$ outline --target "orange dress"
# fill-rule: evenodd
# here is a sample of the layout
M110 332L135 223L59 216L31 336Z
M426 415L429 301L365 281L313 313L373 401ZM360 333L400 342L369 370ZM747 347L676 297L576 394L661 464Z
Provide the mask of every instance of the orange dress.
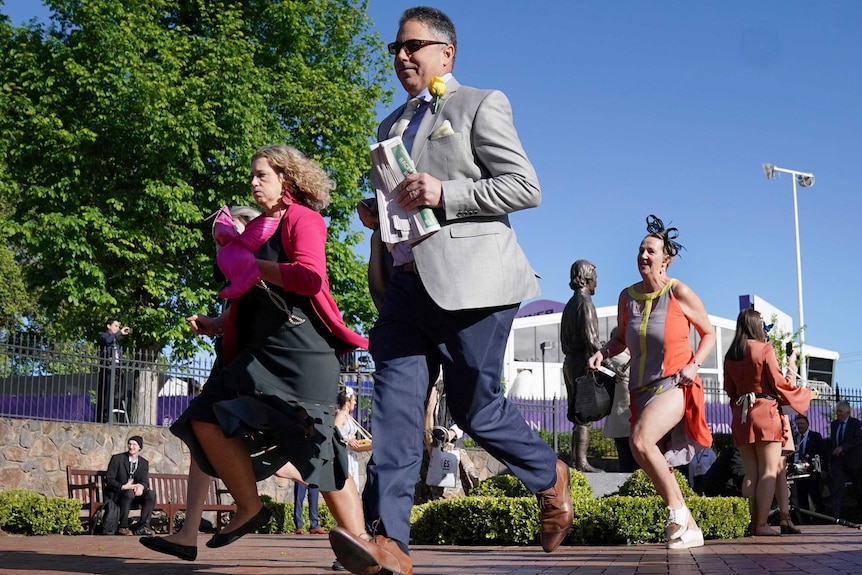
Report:
M689 338L691 327L672 289L678 280L671 278L661 290L650 293L640 293L631 286L626 292L626 301L623 310L623 323L626 327L626 344L631 354L629 387L631 402L632 422L636 421L639 414L649 402L660 394L678 386L677 379L679 370L691 361L694 355ZM697 375L692 385L682 387L685 410L682 421L658 444L670 466L676 466L689 463L697 452L712 445L712 436L705 419L704 394L701 380Z
M742 360L724 360L724 388L731 400L732 418L731 427L734 445L737 446L759 442L784 441L784 434L779 404L788 405L797 412L804 413L808 410L811 397L811 390L807 388L797 387L781 372L774 349L770 343L748 340ZM772 397L757 397L767 395Z

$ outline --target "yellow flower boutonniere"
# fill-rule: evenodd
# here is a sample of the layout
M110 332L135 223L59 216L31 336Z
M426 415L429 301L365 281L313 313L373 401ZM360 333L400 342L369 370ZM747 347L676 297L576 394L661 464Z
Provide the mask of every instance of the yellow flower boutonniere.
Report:
M439 108L440 100L444 95L446 91L446 83L439 77L435 76L430 79L428 87L430 95L434 98L432 113L436 114Z

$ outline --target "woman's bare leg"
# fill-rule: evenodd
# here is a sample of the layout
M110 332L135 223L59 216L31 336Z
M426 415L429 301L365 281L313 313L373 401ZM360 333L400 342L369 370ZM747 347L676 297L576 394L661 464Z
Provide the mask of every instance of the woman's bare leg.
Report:
M352 477L348 477L342 489L335 491L321 492L328 507L339 526L345 529L354 535L360 536L366 532L362 506L358 491Z
M779 512L783 516L789 516L790 510L790 496L786 473L787 469L785 456L779 455L779 464L775 488L775 498Z
M185 520L181 530L164 538L172 543L181 545L196 546L200 522L206 497L209 487L211 477L202 471L196 461L192 457L188 475L188 484L186 498Z
M215 424L193 421L192 426L195 435L212 467L230 492L237 506L237 511L222 532L229 533L250 520L261 510L262 506L259 496L249 453L244 443L238 439L225 437L220 427Z
M657 396L641 411L633 427L630 439L633 454L637 462L653 482L659 495L669 509L678 509L686 506L681 490L661 450L657 443L674 427L681 421L684 413L684 396L681 388L672 388ZM688 529L696 529L697 525L689 512L687 522Z
M752 444L740 446L740 451L745 469L746 476L743 486L743 496L751 500L752 519L752 534L757 535L774 535L778 533L767 526L767 522L769 511L776 493L776 480L778 473L781 448L780 442L756 442Z
M353 534L359 536L365 533L364 517L358 491L352 477L348 477L342 489L337 491L321 491L324 500L338 525ZM305 484L298 470L291 464L287 463L276 472L276 476Z

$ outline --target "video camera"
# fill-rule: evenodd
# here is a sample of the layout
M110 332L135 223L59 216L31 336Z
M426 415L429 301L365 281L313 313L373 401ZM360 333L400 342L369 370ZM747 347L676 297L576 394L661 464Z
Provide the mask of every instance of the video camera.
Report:
M787 464L787 473L788 479L808 477L812 474L818 474L822 472L821 455L815 454L806 456L800 461L793 462Z

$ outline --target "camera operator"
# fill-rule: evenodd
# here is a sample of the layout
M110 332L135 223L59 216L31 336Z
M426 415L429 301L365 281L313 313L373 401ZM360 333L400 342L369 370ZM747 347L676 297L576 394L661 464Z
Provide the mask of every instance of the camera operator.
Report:
M821 514L825 513L825 507L823 502L820 463L825 456L826 448L824 439L820 433L809 429L809 419L804 415L798 415L795 419L797 434L794 438L795 444L798 448L791 461L791 475L800 475L795 481L799 509L810 510L809 496L813 502L815 511Z
M847 481L852 482L851 488L857 504L862 503L862 441L862 421L850 416L851 410L850 404L843 400L838 402L836 409L836 420L831 422L831 453L829 473L830 477L830 492L832 512L832 516L840 518Z
M96 396L96 421L109 424L112 411L115 406L109 404L112 391L115 403L121 399L125 398L125 390L121 384L121 372L120 368L121 358L119 339L123 336L131 333L132 329L127 326L121 328L119 320L115 317L109 317L106 323L106 331L101 334L98 339L98 345L100 362Z

